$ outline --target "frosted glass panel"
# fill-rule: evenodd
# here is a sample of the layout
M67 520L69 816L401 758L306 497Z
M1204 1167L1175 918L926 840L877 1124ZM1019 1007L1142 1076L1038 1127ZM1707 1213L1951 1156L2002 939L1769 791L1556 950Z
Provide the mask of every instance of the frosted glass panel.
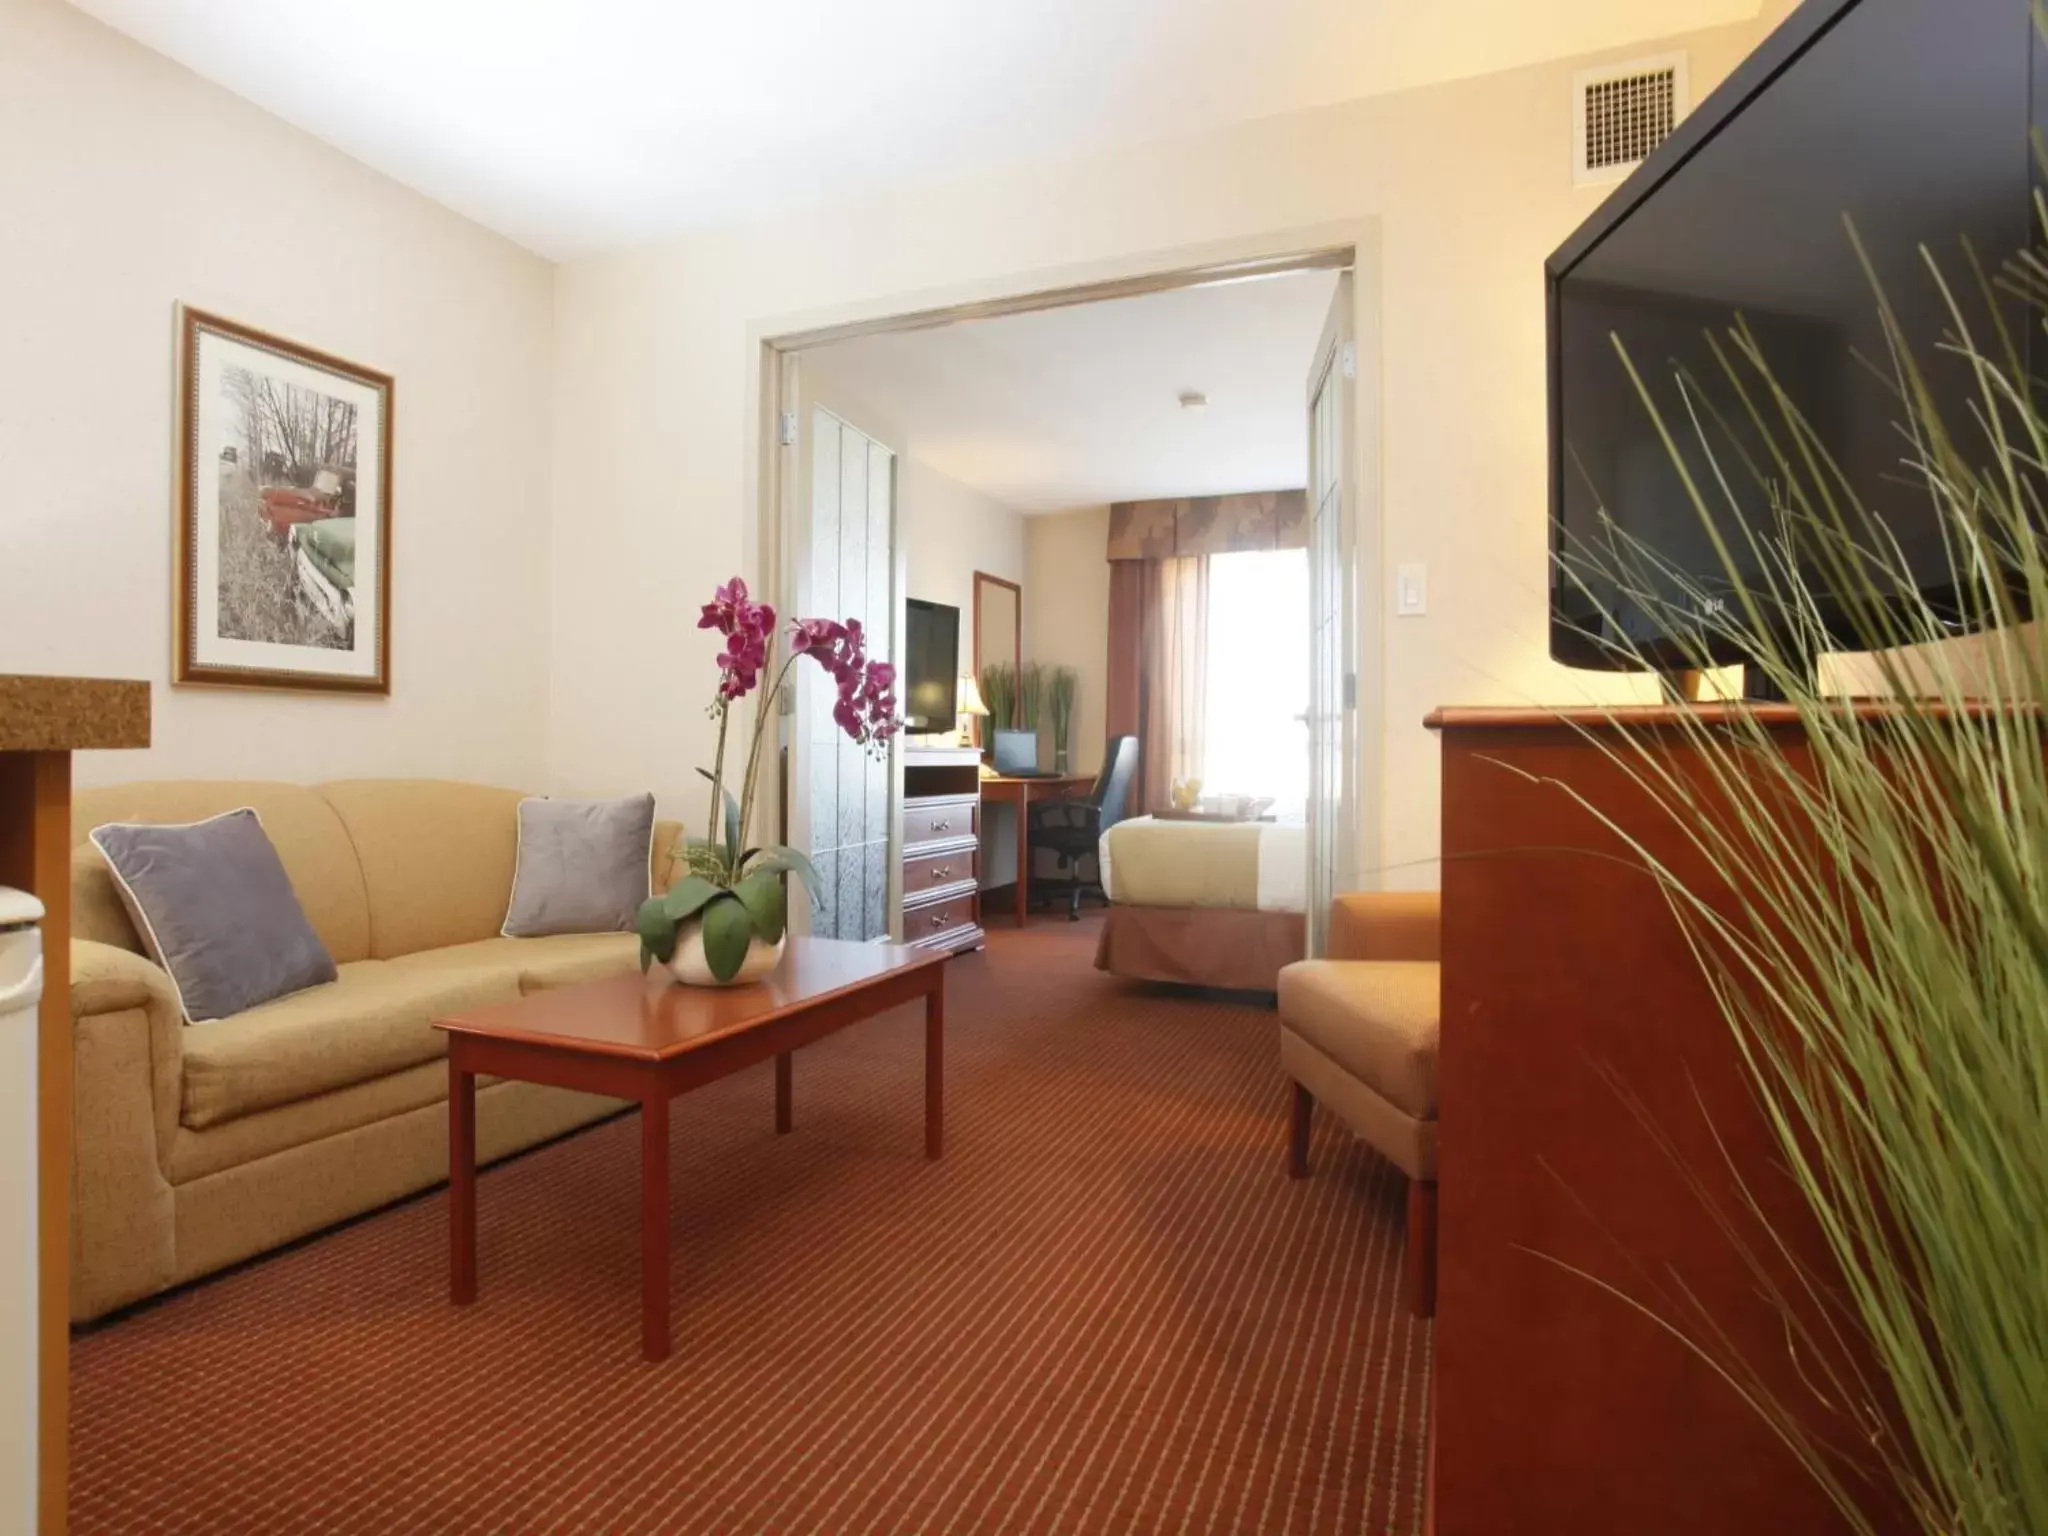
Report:
M837 692L823 669L807 666L799 697L809 794L811 851L828 905L814 917L813 933L858 941L885 938L889 934L888 887L889 832L893 819L890 767L844 738L830 716ZM893 534L894 454L828 412L819 409L813 417L810 603L816 615L861 621L872 660L893 660L895 594Z

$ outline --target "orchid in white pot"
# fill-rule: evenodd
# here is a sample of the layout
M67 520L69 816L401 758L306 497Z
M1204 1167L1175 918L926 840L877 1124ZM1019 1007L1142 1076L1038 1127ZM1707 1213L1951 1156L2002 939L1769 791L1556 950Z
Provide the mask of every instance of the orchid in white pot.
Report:
M714 764L704 775L711 783L709 826L720 828L718 835L686 842L688 873L669 890L644 902L637 919L643 969L659 961L679 980L694 985L736 985L760 979L779 959L786 937L784 878L791 875L815 889L817 874L803 852L786 846L742 847L744 831L751 822L764 745L783 688L798 659L809 656L833 676L837 689L833 720L853 741L880 754L899 729L893 665L867 659L863 628L858 620L800 619L787 626L787 654L776 664L777 618L773 607L751 601L744 581L735 575L702 609L698 627L718 630L726 642L717 659L721 675L710 713L719 726ZM756 709L753 735L737 801L725 782L726 752L732 705L754 694L764 676L770 679Z

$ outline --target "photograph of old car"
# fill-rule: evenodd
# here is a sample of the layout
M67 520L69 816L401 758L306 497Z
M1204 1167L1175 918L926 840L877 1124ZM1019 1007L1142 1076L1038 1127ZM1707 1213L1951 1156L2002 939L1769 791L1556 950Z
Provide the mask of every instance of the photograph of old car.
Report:
M388 692L389 470L392 385L388 377L238 325L186 309L180 447L182 496L178 604L179 681Z

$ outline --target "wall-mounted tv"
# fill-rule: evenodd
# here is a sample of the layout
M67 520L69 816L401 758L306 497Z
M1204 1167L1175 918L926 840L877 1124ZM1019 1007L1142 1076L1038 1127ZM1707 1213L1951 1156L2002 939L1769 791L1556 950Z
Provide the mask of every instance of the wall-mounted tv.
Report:
M958 654L959 610L955 607L912 598L906 602L906 636L903 693L906 730L916 733L948 733L956 728L957 689L960 672Z
M1937 516L1911 484L1876 297L1843 221L1852 221L1949 420L1964 423L1976 387L1962 363L1934 356L1949 322L1919 251L1923 243L1961 289L1975 289L1961 246L1966 239L1989 270L2036 243L2032 133L2043 118L2043 50L2027 0L1807 0L1606 202L1548 262L1552 656L1568 664L1603 668L1738 661L1703 613L1733 589L1720 555L1614 345L1624 345L1695 473L1710 471L1694 420L1705 420L1719 463L1771 462L1706 337L1744 319L1777 377L1902 551L1920 591L1939 608L1959 613ZM1758 574L1746 534L1772 527L1769 489L1735 484L1739 509L1714 496L1715 531L1736 552L1744 586ZM1678 574L1650 585L1650 602L1626 601L1604 574L1616 546L1632 541ZM1807 559L1794 554L1835 650L1869 647ZM2008 317L2042 362L2040 331L2013 306ZM1707 412L1688 409L1677 378L1690 377Z

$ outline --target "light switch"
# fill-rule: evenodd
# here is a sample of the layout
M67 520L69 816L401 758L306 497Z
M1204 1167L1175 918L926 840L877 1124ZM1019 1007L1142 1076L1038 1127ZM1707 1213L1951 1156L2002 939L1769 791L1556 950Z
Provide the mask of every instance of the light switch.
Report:
M1399 564L1396 576L1396 616L1418 616L1426 614L1428 589L1426 565L1419 562Z

